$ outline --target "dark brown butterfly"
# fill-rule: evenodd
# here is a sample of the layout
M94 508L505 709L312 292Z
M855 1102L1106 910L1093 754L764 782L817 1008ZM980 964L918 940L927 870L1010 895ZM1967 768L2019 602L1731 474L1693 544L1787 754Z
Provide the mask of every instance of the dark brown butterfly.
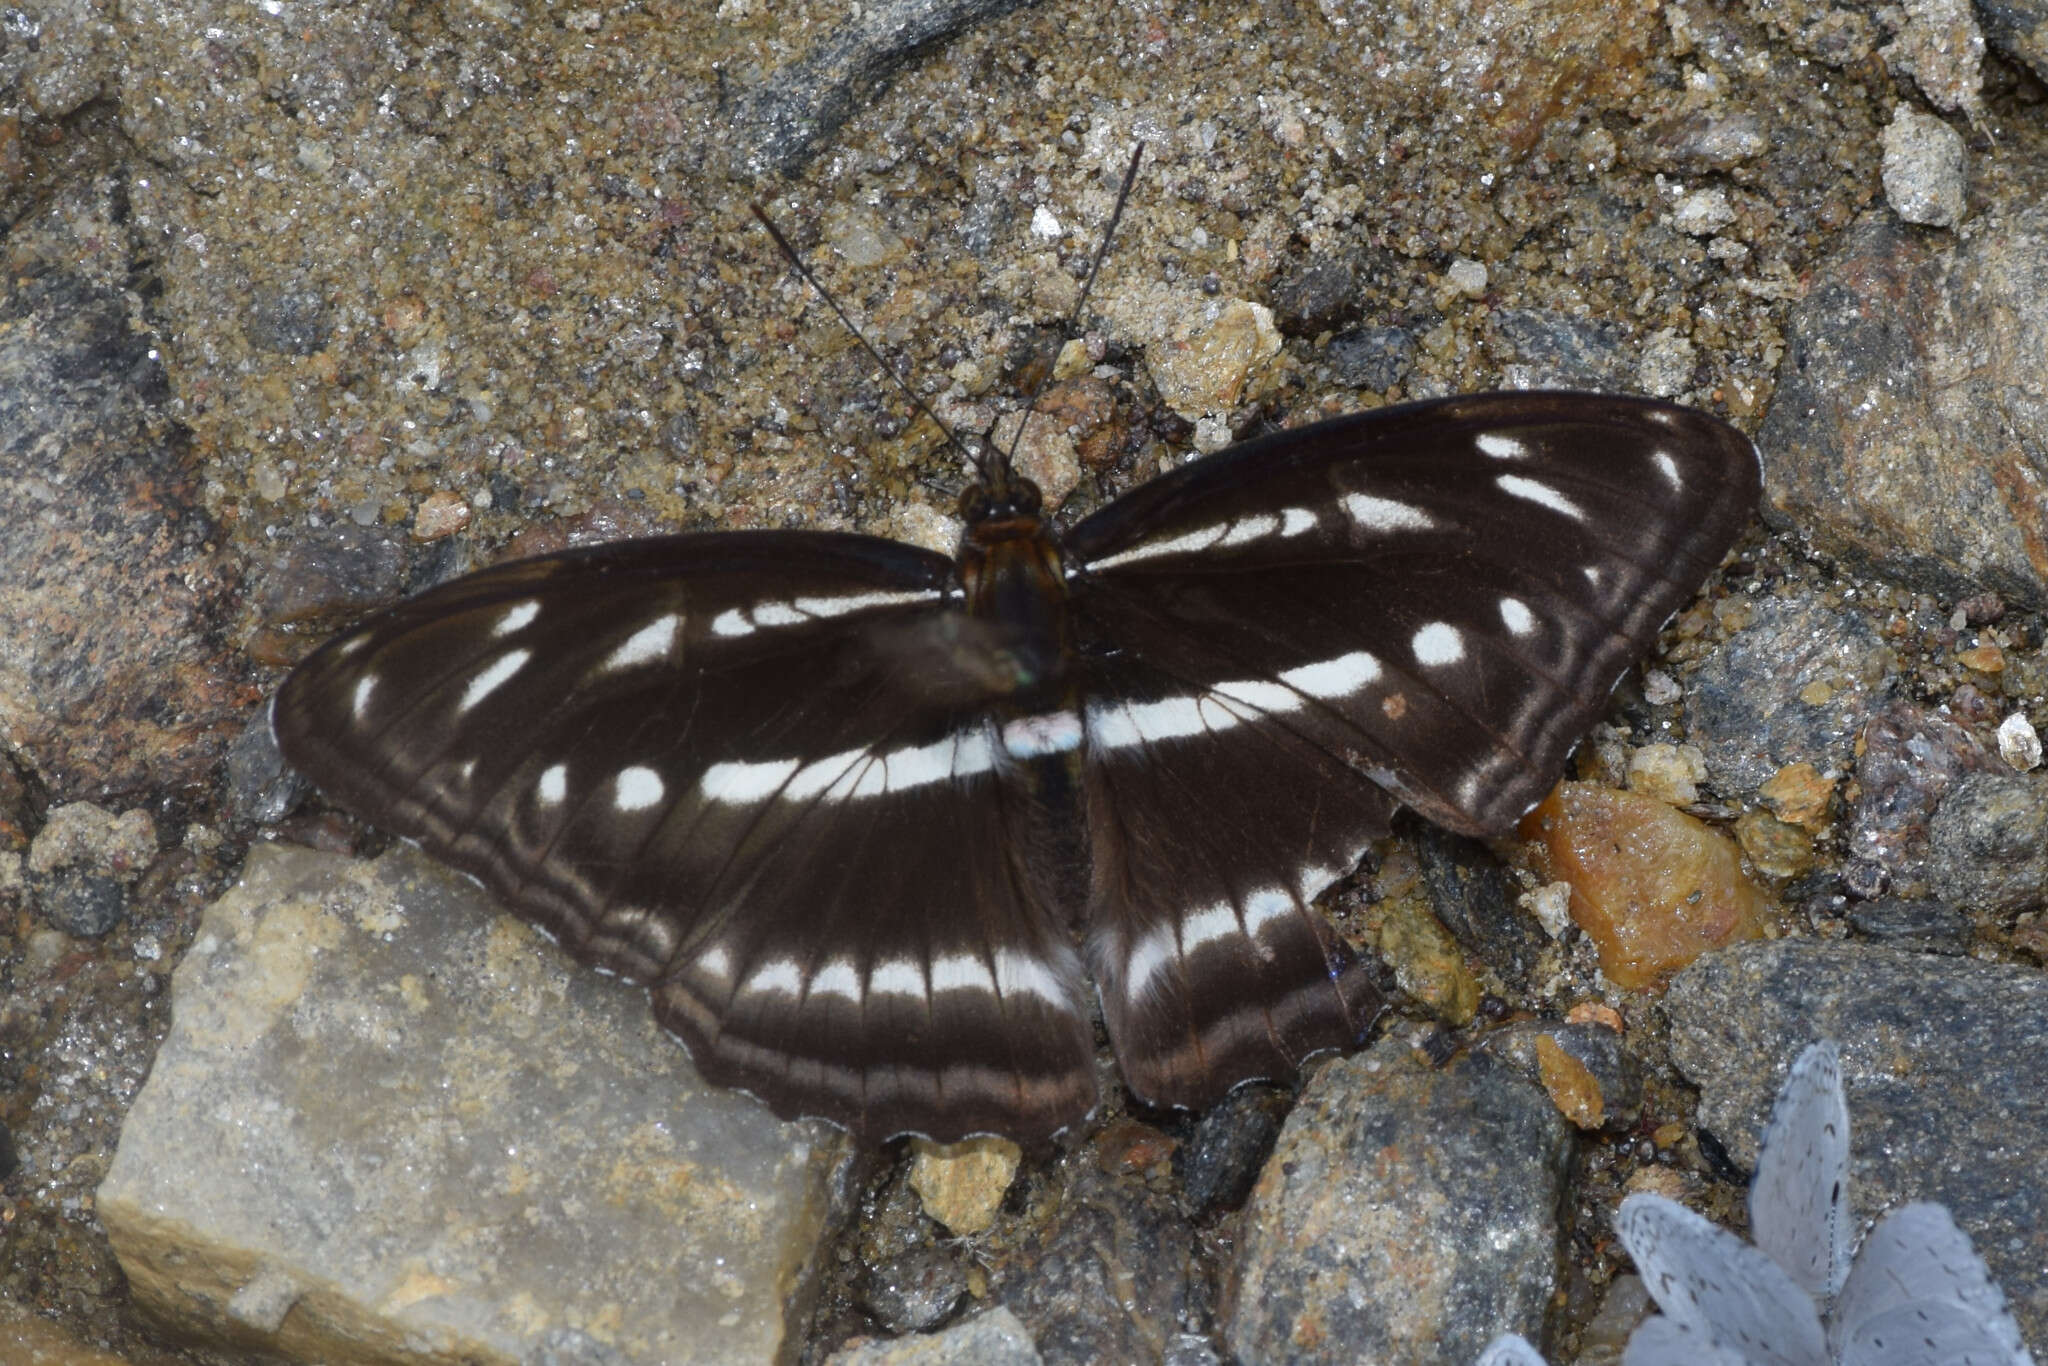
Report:
M349 810L471 873L580 960L650 987L655 1010L711 1081L757 1093L779 1114L823 1116L864 1136L1046 1135L1083 1119L1096 1101L1094 995L1127 1084L1152 1103L1201 1107L1249 1078L1288 1076L1309 1053L1358 1044L1383 1005L1312 899L1351 868L1399 803L1454 831L1499 835L1544 794L1618 679L1728 549L1759 496L1753 445L1721 421L1672 404L1591 394L1516 392L1390 407L1249 441L1156 479L1056 535L1033 488L996 455L962 499L966 530L956 559L872 537L821 533L714 533L624 542L501 565L420 594L323 646L289 676L274 702L274 731L286 757Z

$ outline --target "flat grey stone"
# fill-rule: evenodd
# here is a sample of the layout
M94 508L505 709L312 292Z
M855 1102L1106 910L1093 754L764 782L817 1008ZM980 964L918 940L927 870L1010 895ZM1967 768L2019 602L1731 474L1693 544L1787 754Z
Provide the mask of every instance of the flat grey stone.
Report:
M1387 1038L1366 1053L1332 1061L1305 1088L1246 1210L1234 1285L1225 1304L1225 1343L1242 1361L1266 1363L1469 1362L1502 1330L1537 1335L1558 1264L1558 1211L1571 1142L1569 1126L1542 1090L1493 1056L1472 1053L1440 1070L1429 1067L1403 1042Z
M576 968L474 887L407 847L367 862L282 845L253 850L242 881L211 906L173 980L175 1023L133 1108L97 1205L137 1298L203 1339L328 1363L759 1362L789 1351L809 1305L811 1255L836 1212L845 1140L821 1126L781 1123L750 1098L704 1086L682 1050L652 1024L642 993Z

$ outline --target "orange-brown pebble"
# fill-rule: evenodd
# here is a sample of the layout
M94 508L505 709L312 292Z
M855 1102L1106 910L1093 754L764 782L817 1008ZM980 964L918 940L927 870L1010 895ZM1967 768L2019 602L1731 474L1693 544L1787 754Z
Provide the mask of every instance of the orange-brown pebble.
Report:
M1664 1150L1671 1149L1686 1139L1691 1132L1687 1125L1675 1121L1670 1121L1658 1126L1651 1134L1652 1141L1657 1148Z
M1534 1044L1541 1082L1557 1109L1576 1127L1582 1130L1598 1129L1605 1121L1604 1093L1598 1081L1587 1067L1574 1057L1549 1034L1539 1034Z
M2002 650L1995 644L1987 643L1960 651L1957 657L1967 667L1978 672L1989 673L2001 672L2005 666L2005 659Z
M432 493L422 500L416 511L412 533L414 539L423 542L434 541L456 533L467 527L471 519L471 509L461 496L453 492L444 490Z
M1780 820L1816 831L1825 824L1829 805L1837 785L1837 779L1823 776L1811 763L1799 762L1782 767L1758 788L1758 792Z
M1768 877L1786 879L1801 876L1815 865L1812 838L1806 829L1761 811L1748 811L1739 818L1735 827L1737 840L1755 868Z
M1620 1013L1612 1007L1600 1002L1587 1001L1572 1006L1567 1012L1565 1018L1568 1024L1596 1024L1604 1026L1618 1033L1624 1032L1624 1021Z
M1168 1165L1178 1144L1172 1137L1152 1126L1127 1119L1113 1122L1104 1130L1097 1144L1097 1162L1100 1169L1111 1176L1161 1174L1169 1169Z
M1656 986L1709 949L1763 935L1767 903L1742 873L1739 851L1731 841L1702 822L1652 799L1583 782L1564 782L1522 821L1521 837L1540 843L1551 876L1571 883L1571 917L1595 944L1604 975L1624 989Z

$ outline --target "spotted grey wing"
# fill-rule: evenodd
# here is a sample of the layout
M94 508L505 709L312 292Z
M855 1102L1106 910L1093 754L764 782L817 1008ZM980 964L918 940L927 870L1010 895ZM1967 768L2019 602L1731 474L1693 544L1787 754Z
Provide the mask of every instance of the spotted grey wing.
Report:
M1093 1105L1093 1033L1081 996L1079 956L1012 860L1018 800L997 771L990 701L1001 692L1000 642L961 613L950 560L871 537L756 532L629 542L503 565L412 598L322 647L289 677L274 702L273 726L286 757L345 807L475 876L581 960L650 986L657 1016L685 1042L706 1079L756 1093L783 1116L821 1115L872 1139L911 1130L946 1139L988 1130L1023 1136L1055 1132Z
M1154 480L1082 522L1067 539L1073 629L1086 699L1082 730L1096 871L1089 940L1107 1021L1127 1076L1151 1098L1194 1105L1248 1076L1273 1075L1307 1049L1348 1041L1376 1004L1354 992L1355 969L1304 902L1347 869L1398 799L1437 823L1468 834L1502 834L1552 786L1570 748L1598 716L1614 683L1725 552L1753 509L1759 466L1750 441L1718 420L1673 405L1598 395L1510 392L1388 408L1257 439Z

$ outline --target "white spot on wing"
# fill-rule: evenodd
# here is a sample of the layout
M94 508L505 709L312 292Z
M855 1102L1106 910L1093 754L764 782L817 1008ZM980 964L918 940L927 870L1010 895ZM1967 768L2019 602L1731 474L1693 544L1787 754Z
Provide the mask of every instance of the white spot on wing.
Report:
M482 672L472 679L456 708L458 715L471 710L487 696L515 675L531 657L531 651L517 648L502 655Z
M1675 491L1683 489L1683 480L1680 470L1672 456L1667 452L1659 450L1651 455L1651 461Z
M1172 960L1175 947L1169 928L1159 927L1146 934L1133 947L1126 964L1124 985L1126 998L1135 1001L1151 989L1154 978L1163 974Z
M1058 976L1046 962L1034 956L1012 949L1001 949L995 953L995 976L998 989L1006 999L1021 995L1033 995L1057 1008L1072 1009L1072 1001Z
M754 625L761 628L771 628L799 624L812 618L789 603L779 602L768 602L755 605L750 609L748 615Z
M699 790L707 801L736 805L753 804L778 793L799 769L800 761L791 759L756 763L741 761L721 762L708 767L700 779Z
M1502 475L1497 478L1496 484L1505 494L1538 504L1560 514L1582 522L1586 520L1585 512L1561 492L1540 481L1518 475Z
M890 959L874 965L869 972L869 992L909 996L921 998L928 996L929 991L922 965L908 959Z
M792 959L773 959L755 971L739 989L745 993L774 992L796 997L802 989L802 977L797 965Z
M884 607L936 600L942 594L937 590L914 590L910 591L883 591L827 597L821 596L800 597L792 600L791 606L808 617L835 617Z
M1073 751L1080 746L1084 734L1081 718L1077 713L1065 711L1015 719L1005 724L1001 734L1001 743L1005 752L1014 759L1023 760Z
M1284 889L1269 887L1254 890L1244 900L1243 926L1247 934L1258 936L1269 923L1292 914L1296 908L1294 900Z
M1234 523L1217 544L1221 546L1231 546L1243 544L1263 538L1278 530L1280 523L1276 517L1269 515L1258 515L1242 519Z
M1529 635L1535 625L1535 618L1526 604L1513 597L1503 597L1498 604L1503 623L1512 634L1519 636Z
M734 608L720 613L714 618L711 628L713 635L725 638L737 637L752 633L755 627L740 609Z
M1529 456L1528 446L1519 439L1496 433L1486 433L1477 437L1475 444L1482 453L1495 459L1520 459Z
M812 976L808 991L813 995L834 995L857 1005L861 999L860 980L851 962L844 958L836 958L829 961Z
M1283 539L1300 535L1314 528L1318 522L1315 515L1306 508L1286 508L1281 512L1282 523L1280 534Z
M1437 525L1423 510L1402 502L1359 493L1351 493L1345 497L1342 504L1347 514L1360 525L1370 530L1383 532L1402 531L1427 531Z
M665 786L660 776L652 768L636 765L622 769L615 778L614 805L622 812L643 810L660 803L665 793Z
M1183 952L1191 953L1209 943L1238 933L1241 927L1234 907L1227 902L1204 908L1182 921L1180 932Z
M1448 623L1434 622L1421 627L1413 636L1411 644L1418 663L1427 666L1440 666L1455 663L1464 657L1464 643L1460 632Z
M378 681L376 674L366 674L358 679L353 690L351 700L351 713L354 720L361 723L366 718L370 701Z
M934 993L956 990L973 990L993 994L996 989L996 981L988 966L980 958L966 954L951 954L934 959L931 966L931 985Z
M1295 690L1282 684L1260 680L1245 680L1218 684L1211 691L1213 696L1227 703L1238 703L1264 713L1289 712L1297 709L1301 704L1300 696ZM1238 714L1233 707L1232 715Z
M696 965L701 971L721 979L729 980L731 975L731 960L727 949L722 944L716 944L697 956Z
M1164 540L1140 544L1095 562L1094 568L1102 569L1155 557L1196 552L1206 549L1223 538L1229 530L1229 524L1225 523L1203 528Z
M1355 651L1335 658L1296 667L1279 674L1281 681L1309 696L1328 699L1354 695L1377 680L1381 671L1380 664L1370 652Z
M540 605L537 600L529 599L509 607L493 627L493 634L500 637L511 634L523 629L533 621L540 611Z
M1183 697L1137 704L1115 703L1092 706L1088 709L1086 723L1090 744L1099 748L1116 749L1203 733L1206 729L1198 698Z
M566 796L566 764L557 763L542 772L536 784L536 796L543 805L553 806L559 804Z
M631 635L600 664L600 670L607 671L633 667L665 658L672 651L682 623L679 614L668 612Z

